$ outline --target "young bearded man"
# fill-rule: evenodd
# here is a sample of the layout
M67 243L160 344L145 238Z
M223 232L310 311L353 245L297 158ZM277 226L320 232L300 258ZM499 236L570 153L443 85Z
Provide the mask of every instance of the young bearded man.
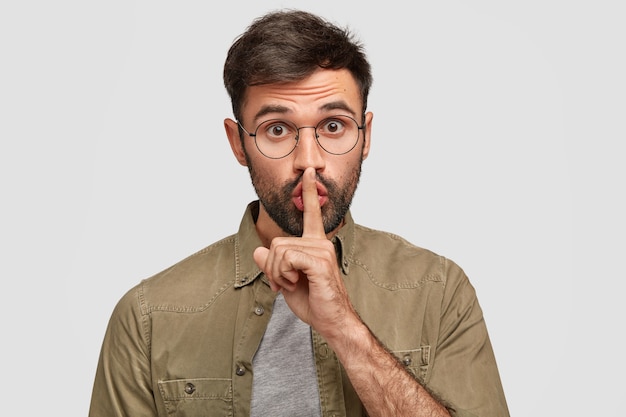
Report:
M354 223L348 210L360 177L361 163L369 155L373 114L367 110L367 97L372 80L370 67L360 45L347 32L311 14L297 11L273 12L256 20L229 50L224 69L224 82L231 98L235 119L226 119L224 125L235 159L248 169L259 200L248 205L237 234L221 240L131 289L118 303L107 330L98 367L90 412L91 416L427 416L508 416L508 411L483 316L474 291L463 271L453 262L388 233L372 230Z

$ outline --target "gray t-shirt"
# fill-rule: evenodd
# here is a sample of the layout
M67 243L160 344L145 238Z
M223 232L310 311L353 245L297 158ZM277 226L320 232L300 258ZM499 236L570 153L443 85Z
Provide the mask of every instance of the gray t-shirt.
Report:
M321 417L320 402L315 363L313 355L311 332L310 326L298 319L288 307L282 295L278 294L274 304L273 313L258 350L253 360L253 378L251 408L251 417L296 417Z

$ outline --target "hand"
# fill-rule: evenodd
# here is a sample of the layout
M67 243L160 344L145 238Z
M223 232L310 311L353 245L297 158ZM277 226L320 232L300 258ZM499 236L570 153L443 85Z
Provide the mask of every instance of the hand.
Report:
M302 196L304 208L303 217L303 237L280 237L273 239L269 249L262 247L257 248L254 253L254 260L265 273L269 280L272 290L282 292L288 305L299 318L310 325L322 335L330 335L335 331L341 331L345 320L352 312L352 317L357 316L350 303L339 271L334 247L325 234L316 183L315 169L309 168L304 172Z

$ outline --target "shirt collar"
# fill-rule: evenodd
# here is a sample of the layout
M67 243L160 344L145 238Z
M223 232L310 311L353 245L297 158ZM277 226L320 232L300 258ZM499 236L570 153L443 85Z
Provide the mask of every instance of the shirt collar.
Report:
M241 221L238 233L236 234L235 245L235 261L236 263L235 288L239 288L249 284L262 275L262 271L255 263L253 257L253 253L256 248L263 245L257 233L255 225L255 220L258 214L259 206L258 201L253 201L248 205Z
M267 280L260 269L254 261L253 256L254 249L263 245L256 231L255 223L259 210L259 200L249 203L240 224L238 232L235 239L235 253L236 271L234 288L240 288L251 283L260 277L267 283ZM349 261L353 256L355 236L354 235L355 231L354 222L350 213L351 212L347 212L344 220L344 224L332 240L336 250L339 265L345 275L349 273Z
M344 274L348 276L349 270L350 260L354 258L355 240L355 224L349 210L344 217L344 224L334 237L331 240L334 244L337 255L339 266Z

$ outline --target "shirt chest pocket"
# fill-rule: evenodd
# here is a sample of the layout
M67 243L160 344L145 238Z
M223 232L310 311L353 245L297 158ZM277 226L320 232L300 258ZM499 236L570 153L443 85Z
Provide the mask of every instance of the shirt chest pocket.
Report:
M216 416L233 416L232 389L232 382L230 379L214 378L192 378L190 379L183 379L159 381L158 386L168 416L185 417Z
M426 345L416 349L409 350L393 351L393 353L400 361L414 376L423 381L427 379L430 361L430 346Z

